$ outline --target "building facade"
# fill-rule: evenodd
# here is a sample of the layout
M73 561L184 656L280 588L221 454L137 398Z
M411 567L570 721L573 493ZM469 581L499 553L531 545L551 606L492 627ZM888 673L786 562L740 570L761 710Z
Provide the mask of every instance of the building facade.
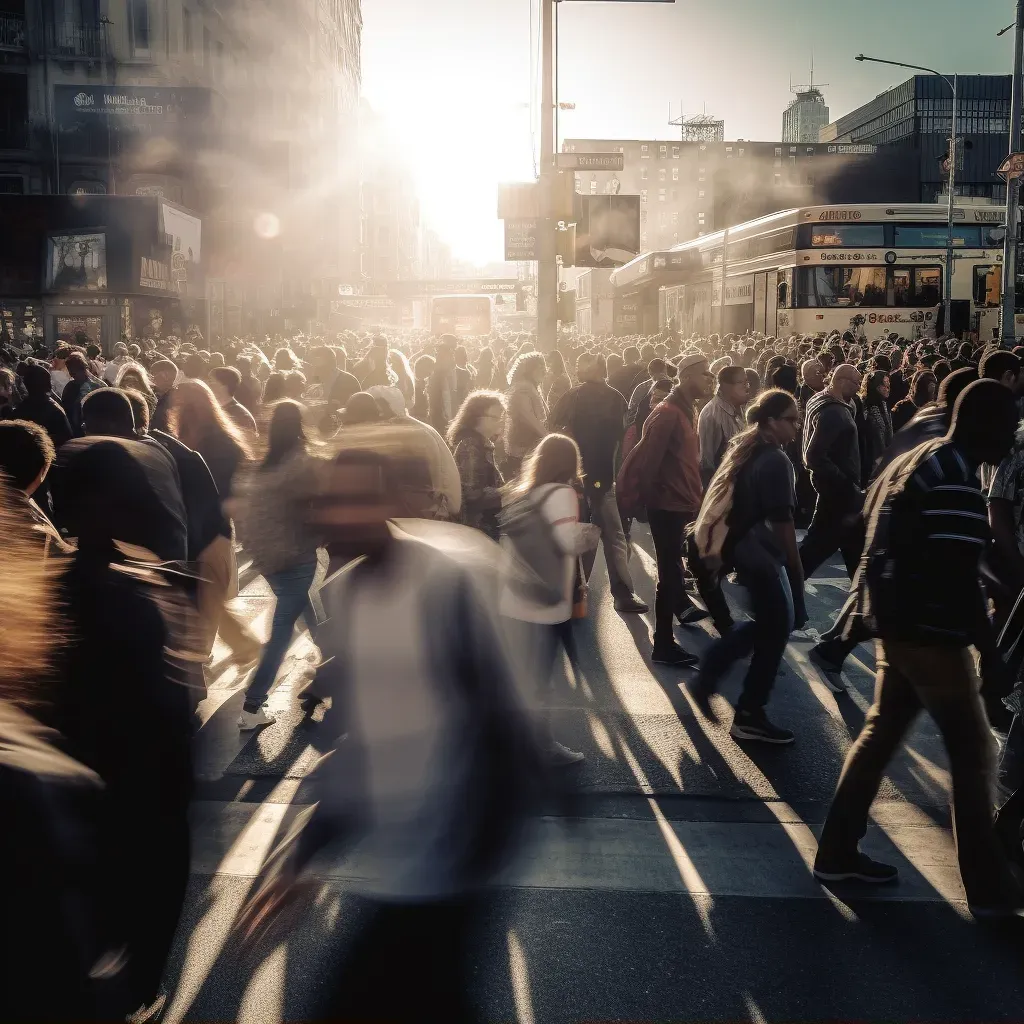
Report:
M798 90L795 98L783 113L782 132L781 138L784 143L818 143L820 129L829 123L829 109L826 105L823 94L816 88L810 88Z
M361 28L360 0L293 0L285 6L266 0L4 0L0 5L0 195L156 196L189 211L202 222L202 274L209 290L202 325L215 335L274 330L322 319L341 282L358 277L360 269L360 212L357 131Z
M642 251L666 249L673 245L766 214L793 207L843 202L910 201L918 189L912 166L903 157L871 144L803 144L775 142L686 142L658 140L621 140L567 139L563 144L563 152L623 154L623 171L576 171L576 192L584 194L627 194L640 196Z
M951 86L936 75L917 75L822 128L821 141L830 144L878 145L900 151L915 170L918 183L916 201L931 202L946 189L952 106ZM958 75L958 135L962 137L956 175L956 194L1005 200L1005 185L995 172L1008 151L1011 83L1010 75Z

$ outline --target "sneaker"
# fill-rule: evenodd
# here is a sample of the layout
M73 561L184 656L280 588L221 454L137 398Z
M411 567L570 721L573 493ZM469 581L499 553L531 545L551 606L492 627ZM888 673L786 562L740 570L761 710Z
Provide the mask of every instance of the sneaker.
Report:
M696 656L688 652L677 643L674 642L670 645L654 646L652 654L652 662L675 667L693 667L697 665L699 660Z
M825 862L820 863L816 858L813 870L814 877L821 881L833 882L848 881L858 881L870 884L888 884L898 880L899 874L897 867L876 861L858 850L855 858L845 865L838 864L830 865Z
M629 595L615 600L614 607L617 612L626 613L645 613L649 611L649 606L634 594Z
M842 682L842 663L837 663L828 656L828 648L823 644L819 644L809 649L808 658L821 672L826 686L832 693L845 693L846 689Z
M556 741L553 741L548 751L549 762L552 766L559 767L565 767L580 763L585 759L585 755L581 752L574 751L560 743Z
M266 708L262 707L257 712L250 712L243 709L240 713L237 723L238 728L242 731L248 731L272 724L276 721L275 717L267 713Z
M785 745L793 743L795 738L793 733L788 730L776 726L771 723L763 710L755 713L737 710L729 734L735 739L762 742L779 745Z
M695 605L690 605L690 607L676 612L676 618L680 625L684 626L697 623L710 617L709 612Z

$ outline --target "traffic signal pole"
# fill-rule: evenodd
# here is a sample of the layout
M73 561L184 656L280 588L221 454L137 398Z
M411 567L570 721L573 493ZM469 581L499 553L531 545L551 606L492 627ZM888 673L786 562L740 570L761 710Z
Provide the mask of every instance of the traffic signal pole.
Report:
M542 64L540 164L539 168L540 212L537 239L538 272L537 285L538 322L537 348L543 352L554 351L557 338L557 305L558 283L554 211L555 199L554 108L554 60L555 54L554 21L554 0L541 0L541 60Z
M1020 177L1009 177L1007 181L1006 216L1006 232L1004 238L1001 299L1001 345L1009 349L1015 345L1015 302L1019 196ZM1009 139L1009 154L1019 153L1021 148L1022 87L1022 64L1024 60L1024 0L1017 0L1014 33L1014 55L1011 96Z

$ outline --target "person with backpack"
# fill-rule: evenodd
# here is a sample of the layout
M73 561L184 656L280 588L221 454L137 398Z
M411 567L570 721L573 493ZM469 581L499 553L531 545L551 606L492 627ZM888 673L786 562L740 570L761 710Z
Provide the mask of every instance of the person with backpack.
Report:
M601 528L579 522L579 501L577 490L581 486L582 468L580 452L574 439L558 434L548 434L524 461L520 475L507 493L508 499L500 515L501 543L509 557L509 572L500 599L501 614L517 622L522 639L522 650L532 652L534 675L539 690L547 686L553 669L561 630L565 629L571 618L578 556L596 546ZM550 738L549 759L558 766L581 762L585 756Z
M735 625L710 647L702 661L694 695L704 712L710 714L710 698L722 676L737 659L753 654L730 731L733 738L776 744L793 743L793 733L770 723L764 711L792 629L806 622L802 571L794 525L796 501L794 469L784 449L796 439L801 420L794 396L779 388L762 392L746 414L751 425L734 440L711 483L695 529L696 548L707 569L735 568L750 595L755 618Z
M858 599L853 617L877 639L878 665L874 702L848 755L820 839L812 872L823 882L854 880L877 884L897 881L897 868L873 860L858 849L871 807L892 756L921 710L927 710L941 732L949 758L952 781L956 850L969 911L977 918L1024 917L1024 897L1008 866L994 830L992 804L995 776L995 745L981 695L971 645L985 646L984 635L990 628L980 578L980 559L991 538L978 472L982 464L996 465L1011 451L1018 414L1013 394L998 381L984 380L971 383L957 399L948 435L921 446L891 463L872 486L865 505L867 532L864 552L853 584Z

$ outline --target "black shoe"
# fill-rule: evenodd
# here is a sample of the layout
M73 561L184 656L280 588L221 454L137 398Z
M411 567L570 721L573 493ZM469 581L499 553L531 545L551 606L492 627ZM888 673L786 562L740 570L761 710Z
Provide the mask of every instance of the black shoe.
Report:
M688 652L678 644L674 642L670 645L655 645L652 654L652 662L669 666L690 668L696 666L699 660L696 656Z
M858 850L855 857L847 863L830 864L826 861L815 861L813 872L814 877L821 881L833 882L848 881L858 881L870 884L886 884L898 881L899 873L898 868L874 860Z
M795 738L792 732L774 725L769 721L764 711L753 712L737 710L729 734L736 739L763 742L778 745L785 745L793 743Z
M711 705L711 698L717 691L716 679L702 669L693 685L689 688L691 696L704 718L716 723L720 720L718 715Z
M690 605L690 607L676 612L676 618L680 625L690 625L711 617L709 612L694 605Z
M629 594L615 600L614 605L616 611L622 613L645 613L649 611L649 606L634 594Z
M827 687L834 693L846 693L845 688L842 684L842 662L836 662L830 655L830 650L825 643L819 643L810 649L808 653L809 660L822 671Z

